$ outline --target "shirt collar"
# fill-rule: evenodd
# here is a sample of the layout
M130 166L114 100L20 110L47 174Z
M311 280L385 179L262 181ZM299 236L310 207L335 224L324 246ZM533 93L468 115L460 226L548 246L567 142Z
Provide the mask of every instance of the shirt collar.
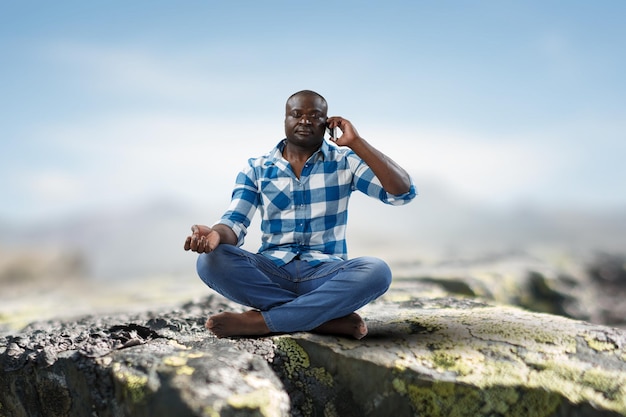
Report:
M330 158L331 146L325 139L319 148L312 156L314 162L321 158L323 160L329 160ZM275 163L283 158L282 153L286 143L286 139L282 139L275 147L270 153L272 162Z

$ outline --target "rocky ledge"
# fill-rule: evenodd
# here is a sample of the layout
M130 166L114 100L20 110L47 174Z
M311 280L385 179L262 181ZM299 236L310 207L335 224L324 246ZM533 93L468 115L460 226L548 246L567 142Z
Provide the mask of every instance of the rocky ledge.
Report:
M371 331L363 341L304 333L257 338L216 339L202 327L207 315L225 309L239 308L216 296L182 305L179 309L130 315L86 316L74 320L37 322L10 336L0 337L0 416L268 416L626 416L626 331L554 315L533 312L471 298L444 296L417 297L399 289L362 310Z

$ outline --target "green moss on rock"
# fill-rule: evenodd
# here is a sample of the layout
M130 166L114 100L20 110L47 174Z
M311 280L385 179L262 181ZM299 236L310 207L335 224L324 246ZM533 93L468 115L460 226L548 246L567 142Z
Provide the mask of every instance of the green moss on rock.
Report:
M150 391L148 384L148 376L136 372L129 368L123 367L118 363L114 363L112 369L113 379L117 382L120 389L121 403L140 404L145 402L146 398Z
M584 338L590 348L598 352L605 352L617 350L617 346L613 342L609 341L599 340L595 337L591 335L587 334L583 336Z
M465 416L486 417L495 415L512 416L545 417L552 415L562 402L561 397L542 390L526 390L522 396L515 387L492 387L485 389L448 382L437 381L430 383L408 383L398 379L394 386L399 394L407 396L416 415L425 415L431 417L461 417Z
M272 399L275 397L270 389L260 389L248 393L232 395L228 400L229 405L234 408L244 410L254 410L258 412L261 417L278 417L281 415L277 412L278 408Z
M290 378L294 377L296 372L304 369L308 369L310 365L309 356L299 344L292 339L282 337L284 338L278 338L275 343L277 348L286 358L283 365L287 376Z
M323 415L329 417L337 416L335 403L339 397L333 376L325 368L318 366L312 366L309 356L305 350L297 341L290 337L279 337L274 339L279 359L275 360L275 366L289 393L295 408L304 416Z

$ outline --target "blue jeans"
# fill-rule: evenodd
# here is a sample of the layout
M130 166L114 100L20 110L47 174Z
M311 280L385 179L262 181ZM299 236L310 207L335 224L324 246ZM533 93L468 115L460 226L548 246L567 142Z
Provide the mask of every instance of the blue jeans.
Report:
M281 267L276 266L272 261L260 254L255 254L231 245L221 244L211 253L200 254L197 261L197 270L200 277L208 286L232 301L260 310L270 331L281 332L309 331L330 320L348 315L385 293L391 282L391 271L387 264L378 258L362 257L344 261L324 262L314 266L305 261L295 260Z

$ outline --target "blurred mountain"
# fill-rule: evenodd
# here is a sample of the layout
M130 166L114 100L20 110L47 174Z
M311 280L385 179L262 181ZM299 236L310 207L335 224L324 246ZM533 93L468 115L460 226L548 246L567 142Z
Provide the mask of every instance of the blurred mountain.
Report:
M469 257L523 251L527 252L558 251L574 254L597 252L626 252L626 207L598 210L587 210L575 207L545 208L530 204L521 204L509 207L489 207L460 197L437 184L425 184L420 189L420 194L409 206L391 207L369 202L366 197L355 195L350 216L350 239L352 249L377 247L391 259L408 260L408 256L427 258L432 255L440 258Z
M497 209L469 203L436 186L425 184L415 201L406 206L391 207L355 193L351 205L348 238L351 257L367 254L380 256L391 261L412 261L434 256L447 258L538 248L548 248L572 251L626 252L626 210L587 211L570 208L549 210L529 206ZM113 211L87 213L25 225L16 225L0 220L0 258L17 253L68 253L73 263L80 263L86 275L95 279L123 279L146 276L195 274L195 254L183 251L183 243L193 223L210 224L219 218L228 202L203 208L165 199L140 206ZM251 226L245 247L255 252L260 243L257 219Z
M191 224L207 217L205 212L202 216L199 209L190 209L181 204L164 200L147 203L143 206L104 212L81 213L70 217L52 219L27 225L1 225L0 248L4 248L4 253L63 251L81 255L85 265L86 275L100 279L123 279L136 276L178 274L188 270L193 272L193 255L183 252L183 242ZM209 213L210 220L217 215Z

